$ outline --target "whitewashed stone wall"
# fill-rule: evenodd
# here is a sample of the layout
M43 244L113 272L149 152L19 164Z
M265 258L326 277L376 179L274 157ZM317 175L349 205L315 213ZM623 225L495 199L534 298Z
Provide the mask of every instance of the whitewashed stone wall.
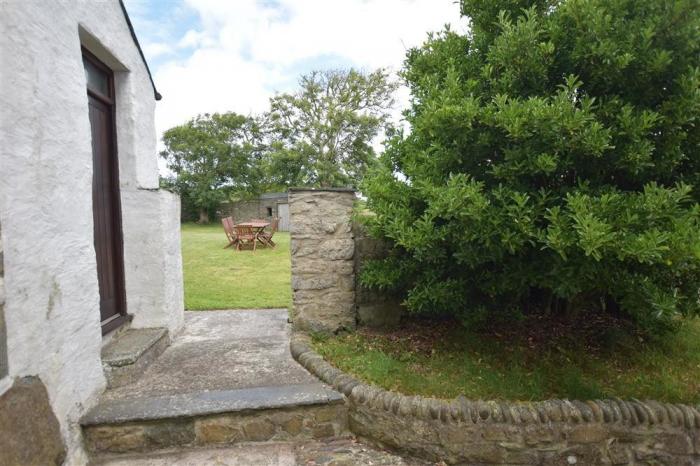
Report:
M126 189L122 188L121 194L123 217L124 250L127 308L134 317L131 327L140 328L167 327L173 335L183 326L184 312L184 302L182 284L182 263L180 249L180 201L178 196L165 190L138 190Z
M290 224L294 321L296 327L303 330L332 333L354 329L356 324L354 262L354 245L351 219L355 197L354 189L298 189L289 190Z
M154 121L154 91L118 1L27 1L0 1L0 207L4 253L5 307L9 377L0 380L0 394L9 386L7 381L21 376L38 376L45 385L68 450L67 464L85 463L77 420L103 390L105 383L100 360L101 336L92 213L92 157L90 127L81 46L85 46L115 71L117 140L120 171L128 312L134 315L134 326L165 326L176 332L182 321L182 293L179 247L179 200L171 194L159 191Z
M2 234L2 229L0 224L0 380L4 379L7 375L8 371L7 364L7 355L6 332L4 313L5 296L4 285L4 270Z

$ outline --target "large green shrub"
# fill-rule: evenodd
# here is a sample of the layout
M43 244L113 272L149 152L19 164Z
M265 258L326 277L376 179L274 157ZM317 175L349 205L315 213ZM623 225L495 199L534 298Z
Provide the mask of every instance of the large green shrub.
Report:
M601 309L623 312L648 329L672 322L677 315L698 315L700 278L700 117L700 3L696 0L569 0L563 1L463 0L462 12L471 19L470 33L462 36L448 29L430 37L422 47L408 52L403 75L412 93L412 106L405 114L411 129L390 141L378 167L362 186L375 217L370 217L372 232L392 241L395 250L387 260L367 263L361 279L371 287L404 293L408 310L420 313L451 313L467 321L496 318L501 313L531 309L576 312Z

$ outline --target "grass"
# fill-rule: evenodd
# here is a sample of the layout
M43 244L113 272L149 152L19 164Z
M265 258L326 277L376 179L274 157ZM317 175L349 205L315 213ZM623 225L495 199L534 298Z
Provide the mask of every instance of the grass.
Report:
M627 334L619 334L615 330L601 339L615 342L592 348L572 332L568 340L555 339L540 343L525 335L521 338L493 333L488 335L472 333L452 324L413 323L400 330L386 333L366 330L345 336L329 338L315 337L314 344L317 351L339 368L378 386L410 395L421 395L440 398L451 398L461 395L474 399L542 400L551 398L594 399L610 397L633 398L695 404L700 403L700 321L696 319L684 325L678 333L654 345Z
M185 297L185 308L192 310L250 308L282 308L291 306L291 271L289 245L289 232L275 232L274 240L277 245L275 249L261 248L254 253L250 250L237 251L231 248L223 249L227 242L221 225L217 224L206 225L184 224L181 231Z
M584 315L584 321L569 327L553 325L548 321L485 333L470 332L451 322L410 321L398 330L387 332L364 330L344 336L329 338L315 337L316 350L338 367L376 385L410 395L417 394L441 398L450 398L461 395L474 399L534 400L552 398L589 399L612 397L648 399L696 404L700 402L700 321L696 319L684 325L677 333L653 345L617 328L614 322L591 323L594 319ZM220 225L185 224L182 228L182 245L186 308L193 310L214 309L291 307L289 233L279 232L274 236L278 248L239 252L223 248L227 241Z

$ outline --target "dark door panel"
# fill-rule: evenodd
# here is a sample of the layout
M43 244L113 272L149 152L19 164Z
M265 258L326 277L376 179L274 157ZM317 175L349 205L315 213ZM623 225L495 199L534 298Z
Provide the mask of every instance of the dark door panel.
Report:
M100 316L104 333L119 325L126 314L125 300L121 221L118 176L118 163L114 135L114 112L112 96L111 74L91 57L85 56L88 87L89 117L91 128L93 160L93 206L94 238L100 299Z

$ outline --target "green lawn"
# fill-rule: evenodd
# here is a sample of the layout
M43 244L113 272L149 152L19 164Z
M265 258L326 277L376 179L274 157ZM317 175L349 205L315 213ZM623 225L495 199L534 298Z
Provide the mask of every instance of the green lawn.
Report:
M215 309L289 307L291 303L289 232L276 232L273 238L278 246L274 249L259 248L254 254L251 250L236 251L232 248L222 249L227 243L222 226L218 224L206 225L184 224L181 229L185 296L185 307L192 310Z
M365 330L345 336L329 338L315 337L314 344L317 351L338 367L378 386L406 394L450 398L460 395L473 399L541 400L550 398L595 399L610 397L652 399L669 402L700 403L700 323L697 319L682 327L679 333L655 345L640 341L636 337L613 335L615 344L607 348L592 349L574 341L535 346L530 339L503 335L477 335L454 326L436 330L407 329L386 333Z

